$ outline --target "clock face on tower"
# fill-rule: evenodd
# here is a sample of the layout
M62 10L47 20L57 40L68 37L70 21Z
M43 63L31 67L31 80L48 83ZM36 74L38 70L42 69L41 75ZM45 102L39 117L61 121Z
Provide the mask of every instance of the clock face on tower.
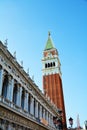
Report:
M49 58L52 57L52 54L49 52L48 51L48 56Z

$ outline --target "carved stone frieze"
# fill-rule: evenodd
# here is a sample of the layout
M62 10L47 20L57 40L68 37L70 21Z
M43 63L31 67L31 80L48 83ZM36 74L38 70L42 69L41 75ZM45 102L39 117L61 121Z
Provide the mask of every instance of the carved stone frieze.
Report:
M50 130L42 125L39 124L41 123L36 123L35 121L31 121L31 120L21 116L15 113L4 108L0 106L0 117L1 119L9 121L9 122L17 124L21 126L26 126L24 127L30 128L34 130Z

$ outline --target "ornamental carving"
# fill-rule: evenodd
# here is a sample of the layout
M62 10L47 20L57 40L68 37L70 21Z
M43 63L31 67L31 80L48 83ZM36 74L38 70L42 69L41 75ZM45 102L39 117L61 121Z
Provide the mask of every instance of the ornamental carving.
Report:
M29 119L28 119L13 112L1 107L0 105L0 118L11 122L12 123L13 123L17 124L21 126L25 126L34 130L34 129L37 130L49 130L41 125L38 124L40 123L35 123L35 120L34 122Z

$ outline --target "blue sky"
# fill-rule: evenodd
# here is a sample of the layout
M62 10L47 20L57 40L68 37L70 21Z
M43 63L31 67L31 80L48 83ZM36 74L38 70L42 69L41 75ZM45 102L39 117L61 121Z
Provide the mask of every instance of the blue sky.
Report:
M65 101L66 113L67 123L69 127L69 125L68 120L70 116L73 118L74 122L74 126L77 126L77 115L79 114L80 121L80 125L83 126L85 120L87 120L87 102L86 104L87 96L87 0L0 0L0 39L3 43L7 37L8 41L8 47L9 51L13 54L16 51L17 60L20 64L22 60L23 62L24 69L26 72L29 67L29 71L31 78L34 74L34 80L41 90L42 90L42 65L41 60L43 56L43 52L48 36L48 31L51 31L51 36L55 46L58 50L61 63L62 78L64 95Z

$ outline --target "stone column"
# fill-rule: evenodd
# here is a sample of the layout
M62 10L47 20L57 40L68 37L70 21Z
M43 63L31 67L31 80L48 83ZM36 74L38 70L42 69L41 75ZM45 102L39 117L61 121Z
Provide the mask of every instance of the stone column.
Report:
M12 130L12 128L11 124L8 124L8 130Z
M48 122L50 126L50 113L48 113Z
M34 99L31 95L31 99L30 108L30 112L33 116L34 114Z
M2 89L3 77L3 68L0 67L0 97L2 93Z
M7 99L11 101L12 103L13 95L14 81L14 78L13 80L11 76L7 77L9 78L8 85L7 89L8 87L7 94Z
M40 104L40 119L42 119L42 106Z
M12 103L13 99L13 95L14 83L14 79L12 79L12 85L10 91L10 100Z
M35 113L35 117L38 118L38 102L36 100L36 104Z
M52 126L54 126L53 121L53 116L51 114L51 122Z
M21 98L22 92L22 88L21 85L20 87L18 83L17 90L17 98L16 105L20 107L21 107Z
M24 106L24 110L28 112L28 92L26 90L25 95Z
M30 113L30 93L28 93L28 113Z
M53 126L52 114L51 116L50 114L50 125Z
M47 120L49 123L48 114L48 110L47 113Z
M11 90L10 90L12 86L12 79L11 75L8 74L8 82L7 91L7 95L6 97L9 101L10 99Z
M43 109L43 117L45 120L45 109Z
M22 90L22 86L20 86L19 89L19 105L21 108L21 100Z

